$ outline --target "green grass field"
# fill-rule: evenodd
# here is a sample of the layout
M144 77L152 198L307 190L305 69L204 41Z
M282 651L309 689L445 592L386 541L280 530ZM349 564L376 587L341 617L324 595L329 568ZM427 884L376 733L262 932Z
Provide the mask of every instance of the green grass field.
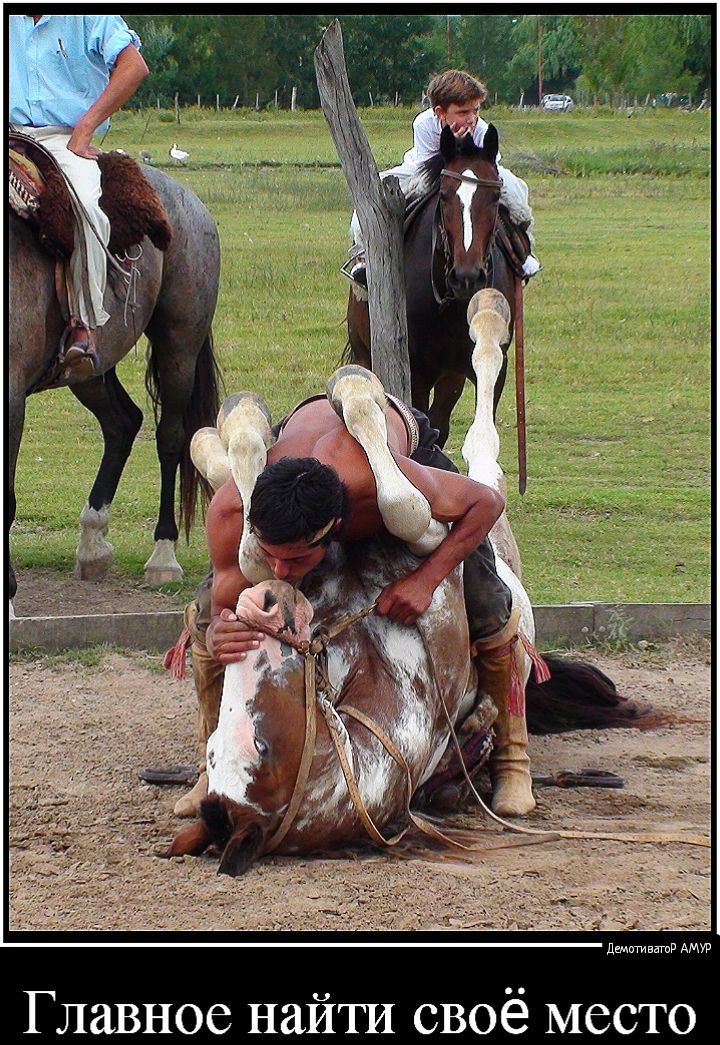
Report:
M526 363L529 481L524 499L517 494L514 389L509 381L499 411L501 462L508 476L510 517L523 555L526 585L534 601L704 601L709 591L710 331L710 249L709 114L653 110L628 118L623 112L519 113L500 108L488 115L499 127L504 162L528 180L536 218L537 250L544 267L526 292ZM306 395L321 390L344 348L348 282L338 273L348 245L349 193L320 113L221 113L187 110L179 127L168 116L120 114L102 147L147 150L207 203L219 226L223 255L220 301L213 332L228 392L249 388L263 394L277 418ZM100 457L101 440L93 419L65 389L31 397L18 470L18 514L10 546L16 563L72 567L78 519ZM159 488L151 415L143 387L145 339L118 372L147 416L112 508L110 534L119 571L138 575L151 549ZM380 167L396 162L408 146L411 110L374 110L360 113ZM201 527L179 551L190 591L207 564ZM449 449L456 461L474 406L468 387L455 413ZM174 173L167 152L174 140L191 153L190 166Z

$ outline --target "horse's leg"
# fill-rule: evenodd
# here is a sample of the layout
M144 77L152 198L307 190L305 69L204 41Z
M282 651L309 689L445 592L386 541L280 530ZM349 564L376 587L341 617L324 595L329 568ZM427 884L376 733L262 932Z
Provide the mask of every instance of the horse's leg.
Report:
M529 640L533 638L532 617L527 621L530 604L518 579L508 577L510 570L503 571L499 557L496 570L513 592L513 611L507 624L496 634L478 638L473 642L480 684L492 697L499 711L495 725L496 741L490 765L490 773L493 784L493 810L500 815L524 815L535 807L527 752L528 734L522 701L513 699L511 687L513 659L520 671L523 690L529 673L530 663L518 640L520 623L525 617L523 631ZM470 336L475 343L472 359L477 388L475 418L467 434L462 450L470 477L499 490L504 477L498 464L499 440L493 419L492 392L502 365L502 344L508 337L510 310L506 298L499 291L488 289L474 295L468 310Z
M109 509L136 436L142 424L143 415L120 382L113 367L104 375L70 387L73 394L97 419L101 427L104 443L104 452L94 483L80 517L80 538L76 553L76 576L84 580L96 580L105 576L112 559L113 545L105 539L109 518Z
M353 285L349 294L347 312L348 344L348 352L345 358L352 362L371 370L371 361L370 320L367 300L358 297L357 291L360 290Z
M242 574L253 584L274 577L251 529L248 519L252 495L257 478L266 465L268 449L273 445L274 439L271 429L271 416L268 407L260 397L250 392L241 392L227 398L223 403L218 416L218 430L221 441L226 450L229 467L243 505L244 523L239 552L239 564ZM199 459L200 447L196 441L193 460ZM212 443L209 439L206 445L212 449Z
M508 353L514 332L515 310L514 276L502 252L497 247L493 253L493 269L492 288L500 291L508 303L510 315L507 333L503 338L500 345L503 355L502 364L495 382L493 396L493 420L495 420L497 408L506 382L508 363Z
M195 385L198 357L208 331L203 327L199 330L196 316L194 326L179 301L173 300L157 306L145 331L151 346L150 370L156 392L159 415L156 428L156 450L160 468L161 487L158 520L153 534L154 544L153 552L144 565L145 583L157 585L179 581L184 575L175 553L179 533L175 513L175 496L177 475L189 436L185 429L184 417L192 398Z
M465 375L458 373L446 373L439 378L435 385L433 393L433 401L428 414L431 424L439 430L438 444L440 448L444 446L449 436L451 414L462 393L465 382Z
M8 396L8 441L9 463L8 518L8 528L12 526L16 514L15 479L17 460L23 431L25 414L25 390L11 385ZM14 612L13 603L17 588L16 576L10 560L8 558L9 614L11 618L15 616Z
M337 370L327 382L327 397L349 432L363 448L376 481L378 508L384 523L390 533L409 543L418 554L427 554L440 544L446 534L446 527L432 519L429 503L400 470L388 448L385 412L387 401L382 384L375 375L357 366L350 365Z

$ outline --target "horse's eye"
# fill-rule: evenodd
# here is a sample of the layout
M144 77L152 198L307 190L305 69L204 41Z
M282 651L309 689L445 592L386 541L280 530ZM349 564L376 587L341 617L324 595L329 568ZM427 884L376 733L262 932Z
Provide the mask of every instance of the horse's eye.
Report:
M255 735L254 740L254 745L257 751L261 757L265 757L269 751L269 747L267 743L261 738Z

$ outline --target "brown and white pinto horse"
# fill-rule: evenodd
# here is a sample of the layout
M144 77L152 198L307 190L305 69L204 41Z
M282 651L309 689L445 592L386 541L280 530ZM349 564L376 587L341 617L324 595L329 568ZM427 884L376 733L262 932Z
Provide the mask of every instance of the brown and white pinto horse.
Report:
M398 841L386 835L419 820L409 809L412 797L432 776L450 744L455 744L450 728L474 711L484 732L496 718L496 708L484 694L478 694L476 673L471 660L461 567L456 568L436 589L430 607L411 628L370 612L381 589L417 568L416 554L427 554L444 536L418 503L405 540L401 539L393 472L397 467L377 424L377 378L355 366L337 372L328 384L328 394L355 438L363 445L375 477L385 522L396 531L359 546L332 544L322 562L301 581L300 591L263 575L254 576L255 586L240 593L237 618L271 636L241 662L227 666L218 724L207 745L209 792L201 807L201 819L178 833L166 855L200 854L212 845L222 852L220 872L241 875L261 854L323 851L371 839L379 844ZM474 297L467 311L479 397L475 417L463 447L470 477L497 490L503 478L497 460L499 445L492 415L492 392L500 366L510 311L501 293L487 289ZM193 460L209 480L218 486L231 474L248 502L263 459L269 420L253 395L242 393L225 400L216 429L205 429L194 437ZM511 590L521 633L530 645L534 640L533 609L518 577L519 563L509 566L497 554L497 571ZM600 715L602 725L640 725L635 707L619 710L612 683L581 670L581 686L593 687L595 699L616 710L615 716ZM564 675L565 697L552 711L565 715L563 729L572 728L578 688L569 669ZM491 532L491 540L513 561L517 554L504 514ZM516 649L519 679L525 688L530 677L531 659L519 642ZM322 637L310 642L313 614ZM257 566L250 547L245 551L248 567ZM527 688L528 697L552 683ZM598 724L589 713L581 725ZM427 531L419 536L418 517Z
M466 309L471 296L485 288L497 288L508 301L511 315L507 338L502 344L503 360L494 391L494 409L498 402L504 385L507 366L506 352L513 335L514 309L513 273L494 236L502 187L497 168L498 133L490 123L480 150L469 133L459 143L448 127L442 131L441 153L422 164L408 189L408 209L404 245L404 260L412 404L426 413L440 433L439 445L443 446L448 436L451 413L461 394L466 378L476 382L472 361L473 343L469 335ZM371 369L369 312L367 300L359 300L354 287L350 291L347 313L349 359Z
M336 730L353 772L365 809L379 831L387 833L405 824L409 801L416 789L430 778L447 745L450 734L443 701L453 723L472 708L476 698L476 677L470 658L461 569L456 570L436 590L431 606L412 629L372 613L352 623L327 643L324 671L330 687L312 706L314 739L306 785L284 837L276 837L292 797L301 768L306 734L305 657L294 647L309 636L311 616L327 624L366 609L385 585L418 565L404 544L388 536L363 548L361 559L354 559L346 546L333 545L322 565L302 582L303 593L280 581L263 581L240 595L237 615L253 626L276 632L242 662L227 666L218 727L208 742L209 797L202 803L202 819L177 835L167 855L199 854L212 844L222 852L219 872L240 875L264 852L294 853L324 850L361 842L367 835L347 785L330 730ZM374 732L350 713L356 709L388 735L406 763L407 770L390 755Z

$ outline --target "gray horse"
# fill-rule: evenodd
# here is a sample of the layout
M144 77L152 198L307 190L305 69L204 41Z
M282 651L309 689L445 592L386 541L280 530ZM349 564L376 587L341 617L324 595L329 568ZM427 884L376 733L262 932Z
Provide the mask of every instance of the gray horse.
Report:
M65 324L56 298L54 262L39 246L35 228L9 212L10 280L8 397L10 525L15 517L15 470L23 430L26 397L36 390L67 385L78 400L96 416L103 433L104 451L96 479L80 517L81 534L76 569L82 578L101 578L109 565L113 547L105 538L111 504L136 435L142 423L142 414L122 385L114 368L145 332L150 344L146 381L156 418L156 440L161 476L160 505L153 552L146 565L146 580L159 584L183 576L174 551L179 532L175 517L175 481L180 468L180 523L189 532L197 502L198 477L189 457L189 441L196 428L214 423L218 407L218 376L210 331L218 294L220 255L218 233L213 218L198 198L189 190L160 171L147 168L143 171L160 198L174 232L165 254L143 239L135 294L128 299L126 282L110 267L104 305L112 319L96 333L100 372L84 381L56 379L49 385L44 380L54 361ZM10 565L10 599L16 592L15 575Z

